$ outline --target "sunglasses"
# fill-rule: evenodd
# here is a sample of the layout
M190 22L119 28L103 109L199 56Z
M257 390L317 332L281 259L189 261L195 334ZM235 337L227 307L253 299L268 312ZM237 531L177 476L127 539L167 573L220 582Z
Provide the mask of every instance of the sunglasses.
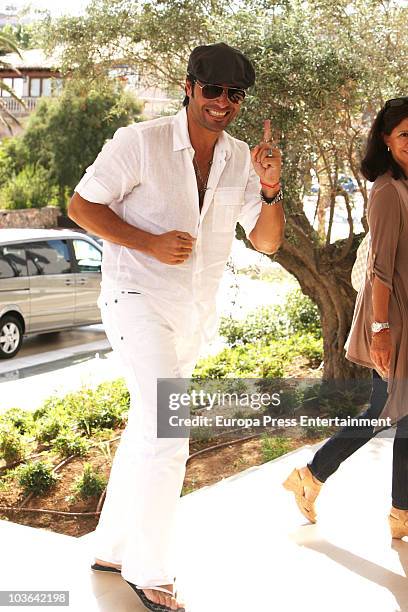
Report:
M397 107L402 106L406 104L408 104L408 96L403 96L405 97L396 98L388 100L385 102L384 109L386 109L392 107Z
M244 89L238 88L228 87L224 87L217 85L206 83L201 85L198 80L194 79L192 82L197 84L201 88L203 97L207 99L215 99L219 97L226 91L228 99L234 104L238 104L242 103L245 97L246 93Z

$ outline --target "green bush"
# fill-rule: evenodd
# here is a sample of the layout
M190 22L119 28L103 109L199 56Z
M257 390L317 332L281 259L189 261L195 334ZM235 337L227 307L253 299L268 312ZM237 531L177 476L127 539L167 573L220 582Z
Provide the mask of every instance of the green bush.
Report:
M75 392L69 393L62 397L49 397L33 414L37 439L42 442L50 441L66 430L85 432L89 437L95 430L111 429L124 424L129 406L129 393L123 379L101 383L96 389L85 388Z
M75 495L79 495L82 499L86 499L92 497L100 496L105 488L107 483L107 479L96 472L89 463L85 463L82 476L77 479L73 490Z
M11 423L6 423L4 422L0 424L0 458L4 459L7 466L23 459L26 451L26 443L18 428Z
M12 176L18 174L23 168L26 162L27 151L22 139L17 137L10 137L0 140L0 187L6 184Z
M125 406L124 395L120 396L116 393L116 398L111 396L109 392L98 388L95 392L91 390L85 390L79 393L80 395L81 409L75 413L75 421L78 428L89 436L90 436L95 429L103 429L107 428L111 429L120 425L124 422L124 412Z
M22 434L28 433L32 430L34 422L33 421L33 416L31 412L18 408L12 408L3 413L0 417L0 424L11 424Z
M300 289L295 289L288 294L285 304L283 309L290 323L290 333L310 333L318 339L322 337L321 323L319 310L316 304L308 297L302 293Z
M322 336L319 311L316 305L297 288L289 293L283 306L262 306L249 313L243 321L228 317L222 317L220 322L219 333L223 336L230 347L249 344L257 342L270 343L282 339L287 339L294 335L306 334L319 340Z
M13 210L15 209L38 208L46 206L57 206L59 201L59 191L57 187L51 184L48 171L40 166L27 165L17 174L10 177L0 190L0 207Z
M306 335L297 335L278 341L274 340L267 344L260 343L242 345L224 349L217 354L199 360L193 374L193 378L221 378L225 377L238 378L279 378L285 376L293 360L300 355L306 357L312 365L320 364L323 354L322 339L317 339L311 334Z
M51 414L43 417L36 422L35 433L35 437L38 442L43 443L48 443L55 439L63 428L64 426L64 419L60 419L60 415Z
M220 321L219 334L226 339L227 343L231 347L253 343L259 341L267 342L277 340L275 339L287 336L287 322L283 318L277 306L262 306L249 313L245 319L241 321L230 317L222 317Z
M16 472L20 486L22 486L25 493L27 494L32 492L37 495L43 494L56 484L58 477L52 473L52 467L41 461L36 462L30 462L18 468Z
M59 452L64 457L68 457L73 455L78 456L82 456L86 454L90 447L90 442L89 440L74 432L70 431L63 431L55 439L53 443L53 448Z
M328 437L330 434L330 430L329 428L325 426L313 425L309 425L302 428L306 437L311 439L315 439L324 437Z
M264 463L270 461L290 451L292 447L291 440L283 437L272 437L265 434L261 438L261 450Z

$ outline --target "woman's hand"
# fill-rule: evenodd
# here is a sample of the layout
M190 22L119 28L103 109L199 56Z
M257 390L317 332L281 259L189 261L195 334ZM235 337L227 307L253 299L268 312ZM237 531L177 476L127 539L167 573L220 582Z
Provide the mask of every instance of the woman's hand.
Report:
M391 338L389 329L385 329L372 335L370 350L370 357L378 370L383 377L388 377L392 346L391 343Z

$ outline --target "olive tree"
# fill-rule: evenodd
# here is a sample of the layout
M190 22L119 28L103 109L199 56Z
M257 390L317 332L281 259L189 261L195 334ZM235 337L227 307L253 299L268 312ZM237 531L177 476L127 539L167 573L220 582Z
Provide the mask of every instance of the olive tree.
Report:
M262 137L262 118L271 118L278 132L284 160L283 174L287 225L284 243L273 258L297 278L304 293L311 297L319 307L324 341L324 377L344 378L360 376L362 370L344 359L344 344L349 331L356 294L351 285L350 276L356 250L362 235L356 233L353 221L353 200L339 184L339 173L346 172L355 177L363 200L362 223L367 228L365 217L369 189L359 170L366 134L373 117L386 98L407 93L406 63L408 40L406 36L407 11L400 3L389 0L358 0L352 3L345 0L284 0L275 2L252 0L244 5L204 0L162 0L133 2L129 0L93 0L85 17L46 22L48 46L65 45L64 68L76 67L78 77L93 80L107 74L108 68L120 58L157 83L179 88L181 101L188 54L194 46L222 40L239 48L251 58L256 67L257 81L230 131L253 146ZM304 202L313 171L320 184L315 213L317 225L305 213ZM348 237L341 240L333 239L334 212L342 203L345 208L348 222ZM238 237L245 240L243 232L238 230Z

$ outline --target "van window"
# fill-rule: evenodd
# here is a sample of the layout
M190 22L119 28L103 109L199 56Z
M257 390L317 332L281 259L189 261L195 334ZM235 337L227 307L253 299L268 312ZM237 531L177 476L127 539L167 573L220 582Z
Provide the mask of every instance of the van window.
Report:
M95 246L84 240L75 240L74 238L73 243L74 250L79 272L101 272L101 267L102 253Z
M50 240L46 241L40 241L26 244L26 251L28 272L30 276L57 274L67 274L71 272L71 264L68 246L66 240Z
M0 280L2 279L27 276L27 269L25 251L23 245L5 245L0 247Z

